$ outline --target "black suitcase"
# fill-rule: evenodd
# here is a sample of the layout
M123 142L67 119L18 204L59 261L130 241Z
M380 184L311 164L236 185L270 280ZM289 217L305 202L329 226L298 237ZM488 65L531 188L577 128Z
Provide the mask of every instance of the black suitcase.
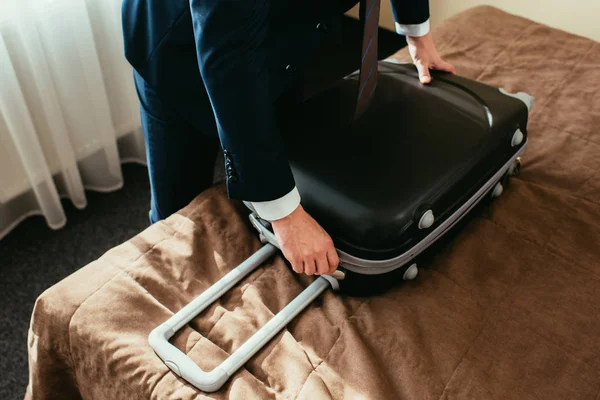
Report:
M527 143L528 110L532 107L533 98L523 93L509 95L502 90L455 75L433 72L433 81L427 86L419 82L416 68L411 64L397 64L380 61L378 84L372 104L355 126L350 127L347 120L355 106L358 72L348 76L337 85L310 99L293 113L287 113L281 122L293 171L304 208L317 220L332 237L340 255L341 267L351 273L375 275L396 271L406 279L415 278L417 270L412 260L443 235L485 196L499 196L502 192L504 179L513 172Z
M188 357L167 341L174 333L277 251L277 243L268 223L250 213L250 219L266 245L151 333L148 342L173 371L201 390L217 391L228 378L293 318L327 288L361 287L363 293L374 286L371 282L377 277L388 282L415 278L418 271L414 259L440 238L485 197L501 195L503 189L502 182L518 168L519 158L527 143L527 120L534 98L523 93L511 95L499 89L454 75L434 72L430 85L420 84L414 65L380 62L377 88L370 107L355 124L349 124L356 102L357 72L285 114L280 123L303 206L331 235L340 254L341 266L336 275L319 277L306 289L213 371L204 372Z

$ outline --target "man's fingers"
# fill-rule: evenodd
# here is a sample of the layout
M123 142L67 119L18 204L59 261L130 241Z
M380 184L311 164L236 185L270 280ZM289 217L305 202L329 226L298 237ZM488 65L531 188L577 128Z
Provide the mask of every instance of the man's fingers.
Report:
M416 65L418 71L420 83L427 84L431 82L431 78L429 70L428 65L424 65L423 63L419 62Z
M442 60L441 60L432 65L432 69L433 68L437 70L449 72L455 75L456 71L455 67L451 64Z
M326 273L331 274L338 268L340 261L339 262L339 257L335 248L327 252L328 268L329 266L328 272Z
M328 274L329 272L329 265L326 252L325 254L324 252L319 258L318 256L316 261L317 269L317 274L320 275Z
M286 217L272 222L273 229L283 254L289 262L296 273L304 273L308 275L321 274L326 274L330 273L330 261L334 261L337 268L337 255L332 255L331 260L328 257L327 253L331 251L335 254L335 248L331 238L316 221L305 212L302 206L298 206L295 211ZM332 272L336 268L332 268Z
M308 275L314 275L316 271L316 264L314 259L305 259L305 260L303 264L304 273Z
M298 260L289 260L293 270L294 270L295 273L302 273L303 271L303 264L302 260L296 261Z

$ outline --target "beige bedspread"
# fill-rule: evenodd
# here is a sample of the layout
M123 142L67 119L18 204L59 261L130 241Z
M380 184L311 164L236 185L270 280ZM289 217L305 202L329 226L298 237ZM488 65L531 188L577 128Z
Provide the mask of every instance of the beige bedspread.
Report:
M482 6L455 17L434 32L441 54L455 64L460 74L512 91L527 91L537 98L529 127L530 143L522 172L502 197L479 213L449 245L445 246L421 272L418 279L381 295L367 298L350 298L327 292L231 379L219 393L201 394L169 371L147 344L148 333L261 246L238 212L239 205L228 201L222 186L205 193L178 214L150 228L46 291L38 300L33 313L29 337L30 379L28 397L35 399L296 399L600 399L600 44ZM214 367L290 300L312 279L295 275L278 257L258 270L176 336L175 343L206 369Z

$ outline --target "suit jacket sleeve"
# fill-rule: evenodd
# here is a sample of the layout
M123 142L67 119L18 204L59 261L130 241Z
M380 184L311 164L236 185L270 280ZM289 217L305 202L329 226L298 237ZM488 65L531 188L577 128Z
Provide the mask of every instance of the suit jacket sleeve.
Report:
M277 126L273 100L270 94L270 81L268 63L268 21L269 0L190 0L190 5L200 71L211 102L222 147L226 156L227 182L230 198L252 201L267 201L279 198L290 192L295 185L283 143Z
M429 0L391 0L392 11L395 20L398 24L407 25L417 25L422 24L429 20L430 15Z

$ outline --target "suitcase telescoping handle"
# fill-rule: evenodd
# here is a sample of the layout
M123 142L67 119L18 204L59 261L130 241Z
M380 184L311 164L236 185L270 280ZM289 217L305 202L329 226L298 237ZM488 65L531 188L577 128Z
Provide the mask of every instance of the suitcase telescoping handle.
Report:
M243 262L228 273L195 299L151 332L148 339L150 345L156 353L172 371L200 390L207 392L213 392L219 390L226 381L244 364L295 317L323 292L330 287L338 289L339 285L334 276L340 278L344 275L323 276L319 277L292 301L287 305L216 368L208 372L201 369L195 362L169 342L170 338L180 329L250 273L265 262L271 256L278 251L278 246L273 234L269 231L261 229L261 240L268 243ZM252 225L260 224L252 214L251 216Z

